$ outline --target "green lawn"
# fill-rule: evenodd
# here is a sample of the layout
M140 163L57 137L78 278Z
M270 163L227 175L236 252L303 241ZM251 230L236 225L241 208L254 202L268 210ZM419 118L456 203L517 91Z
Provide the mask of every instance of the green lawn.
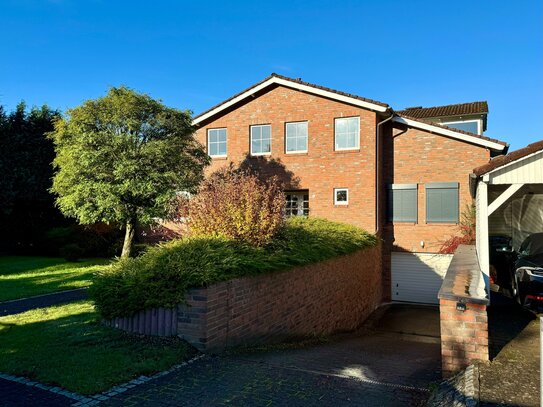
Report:
M91 259L70 263L61 258L21 256L0 256L0 302L19 298L84 287L90 285L93 274L111 261L104 259Z
M82 301L64 305L34 310L19 314L0 318L0 371L33 379L44 383L56 385L84 394L92 394L106 390L117 384L125 382L141 375L164 370L193 356L195 352L189 345L177 338L144 338L126 334L120 331L100 325L97 321L97 316L91 301Z

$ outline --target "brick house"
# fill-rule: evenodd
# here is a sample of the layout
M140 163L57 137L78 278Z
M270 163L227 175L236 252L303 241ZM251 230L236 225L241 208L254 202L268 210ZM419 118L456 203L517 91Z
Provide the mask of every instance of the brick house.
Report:
M437 292L451 257L436 254L444 240L455 233L462 209L471 199L469 189L469 176L473 168L487 163L494 156L507 152L507 144L484 136L488 110L486 102L480 102L429 108L416 107L397 112L387 104L278 75L273 75L195 117L196 135L212 157L211 172L231 162L260 168L267 173L279 175L286 183L287 214L316 216L353 224L380 235L383 239L383 275L385 300L437 303Z

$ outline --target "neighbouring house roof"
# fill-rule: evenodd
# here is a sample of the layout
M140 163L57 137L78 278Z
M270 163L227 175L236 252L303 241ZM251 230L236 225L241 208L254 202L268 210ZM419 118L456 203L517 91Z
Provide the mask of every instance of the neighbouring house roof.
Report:
M384 112L390 109L389 105L384 103L317 85L302 81L301 79L295 79L272 73L270 76L239 93L229 98L215 106L199 114L193 118L193 124L196 125L209 118L253 95L259 91L273 85L281 85L314 94L345 102L363 107L380 112Z
M394 121L399 123L468 142L485 147L498 152L505 152L508 146L505 142L457 129L448 127L434 122L429 123L418 117L412 116L402 113L402 111L395 113L388 104L302 81L301 79L295 79L272 73L270 76L239 93L229 98L215 106L199 114L193 118L193 125L197 125L226 110L268 87L280 85L347 103L363 107L372 110L383 113L388 111L395 114ZM482 104L486 106L486 102L474 102ZM462 106L460 105L450 105L453 106Z
M429 123L418 118L416 118L397 112L398 116L394 117L393 121L413 127L443 135L486 147L499 152L505 152L508 147L508 143L502 141L477 134L454 128L449 127L445 125L433 122Z
M410 107L397 112L398 114L407 116L418 119L423 119L443 117L479 114L488 114L488 105L486 101L478 101L467 103L446 105L442 106L426 107L418 106L420 107Z
M499 156L493 159L488 163L474 169L473 172L476 176L480 176L511 163L536 153L543 150L543 140L541 140L528 145L525 147L502 156Z

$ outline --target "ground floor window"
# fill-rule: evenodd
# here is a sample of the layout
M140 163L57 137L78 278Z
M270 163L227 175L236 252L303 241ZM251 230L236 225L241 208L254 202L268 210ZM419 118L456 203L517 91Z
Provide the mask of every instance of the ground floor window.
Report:
M309 195L308 191L291 191L285 193L286 199L286 216L309 216Z

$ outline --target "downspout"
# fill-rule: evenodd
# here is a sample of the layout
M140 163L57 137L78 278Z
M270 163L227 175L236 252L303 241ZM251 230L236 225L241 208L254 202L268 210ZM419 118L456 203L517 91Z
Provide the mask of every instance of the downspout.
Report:
M392 110L390 111L391 115L387 118L376 125L376 141L375 146L376 165L375 186L376 184L375 193L375 211L376 215L375 220L375 235L378 235L380 231L380 204L379 200L380 192L380 184L381 180L380 173L380 159L379 161L380 153L380 143L381 139L380 135L381 126L385 123L391 120L395 115L394 111Z

